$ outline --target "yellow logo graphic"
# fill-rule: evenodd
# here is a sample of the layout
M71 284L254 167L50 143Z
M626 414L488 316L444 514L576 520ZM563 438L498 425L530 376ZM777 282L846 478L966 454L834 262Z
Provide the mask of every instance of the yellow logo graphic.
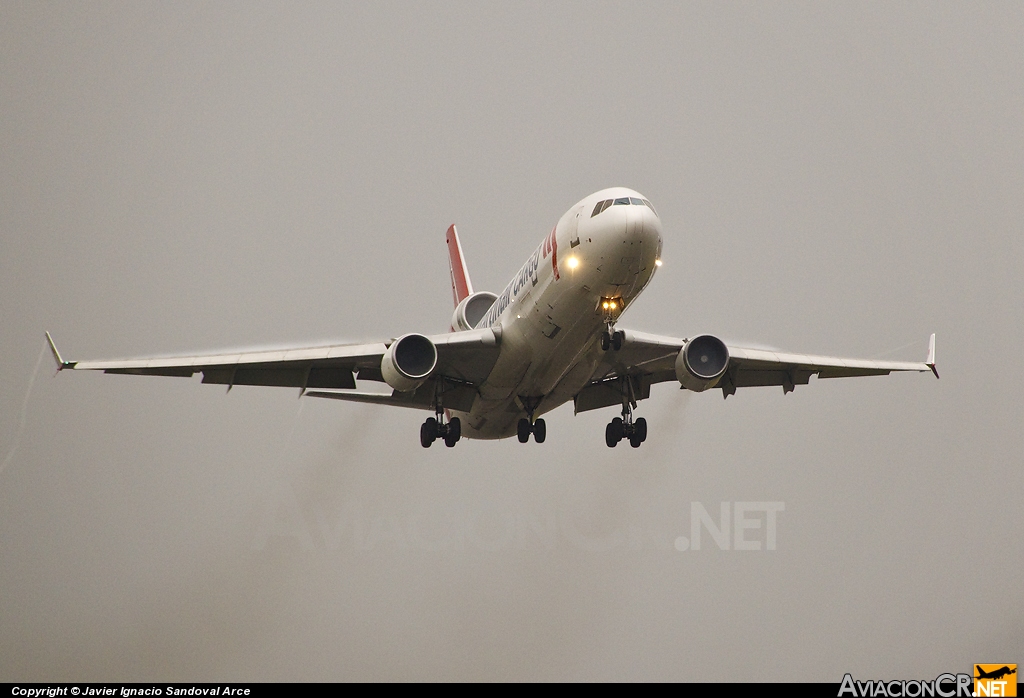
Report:
M1017 696L1017 664L974 664L974 673L975 687L973 695L980 698Z

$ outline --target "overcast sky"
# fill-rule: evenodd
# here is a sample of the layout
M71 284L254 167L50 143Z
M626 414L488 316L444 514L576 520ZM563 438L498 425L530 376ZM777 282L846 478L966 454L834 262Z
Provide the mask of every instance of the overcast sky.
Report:
M1020 504L1024 490L1024 414L1019 354L1024 340L1024 7L1019 3L468 4L41 3L0 3L0 556L0 680L596 679L811 680L926 678L981 662L1024 662ZM655 204L665 225L664 266L619 326L680 336L709 331L730 341L854 357L923 360L929 333L937 332L940 381L926 374L816 381L786 396L778 387L692 394L662 383L636 411L651 423L644 447L607 449L602 433L615 408L573 416L571 404L547 415L547 443L461 441L455 449L418 446L419 411L298 398L292 389L202 386L198 380L55 373L42 336L49 329L67 359L112 358L445 332L452 313L444 230L456 222L476 289L499 291L564 211L589 192L617 184L638 189ZM761 551L721 550L705 531L701 550L676 550L695 508L777 501L776 550L767 551L767 517L745 534Z

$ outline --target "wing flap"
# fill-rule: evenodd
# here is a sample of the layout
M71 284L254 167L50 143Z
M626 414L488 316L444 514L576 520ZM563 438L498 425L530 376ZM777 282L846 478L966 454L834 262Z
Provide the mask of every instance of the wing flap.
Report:
M393 391L389 394L354 390L342 390L334 391L312 390L306 392L304 396L366 403L434 410L434 394L437 389L436 381L430 380L414 391L406 392ZM441 393L442 402L445 408L466 412L471 411L477 392L471 386L446 383Z

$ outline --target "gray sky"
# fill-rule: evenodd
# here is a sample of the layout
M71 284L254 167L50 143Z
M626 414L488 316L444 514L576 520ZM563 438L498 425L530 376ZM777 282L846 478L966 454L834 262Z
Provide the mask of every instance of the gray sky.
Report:
M1024 492L1021 381L1024 249L1024 9L1019 3L597 4L56 4L3 2L0 22L0 458L0 680L579 679L754 679L929 678L979 662L1023 662L1020 500ZM548 415L548 443L462 442L454 449L419 447L420 412L303 399L288 389L203 386L196 380L54 373L48 355L35 373L46 328L68 359L107 358L445 331L451 312L444 229L457 222L476 288L499 291L561 214L585 194L615 184L637 188L656 204L665 226L664 268L620 324L682 337L699 331L794 351L918 360L936 331L941 382L924 375L814 382L785 397L778 388L692 395L661 384L640 408L652 432L642 449L606 448L602 428L615 409L573 417L570 405ZM672 542L690 532L691 501L713 513L737 501L780 501L776 551L721 550L706 536L702 550L677 551Z

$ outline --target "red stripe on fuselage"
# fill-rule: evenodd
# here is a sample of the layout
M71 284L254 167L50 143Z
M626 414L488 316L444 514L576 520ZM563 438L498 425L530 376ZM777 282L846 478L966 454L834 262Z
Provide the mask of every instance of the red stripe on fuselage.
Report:
M556 281L560 279L557 261L557 244L556 233L557 225L549 235L552 258L552 265L554 277Z

